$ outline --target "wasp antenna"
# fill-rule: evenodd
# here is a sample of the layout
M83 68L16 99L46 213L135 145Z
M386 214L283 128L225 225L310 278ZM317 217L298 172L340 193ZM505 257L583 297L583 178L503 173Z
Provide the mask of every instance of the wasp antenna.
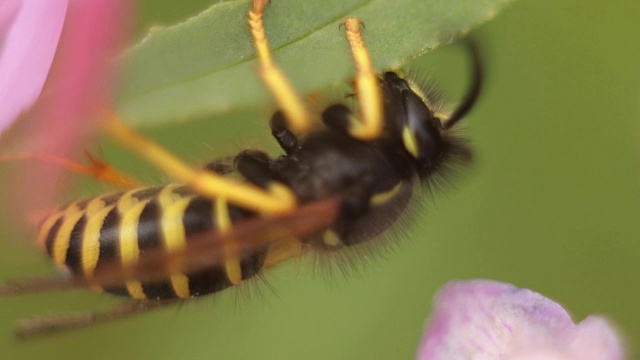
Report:
M479 97L483 82L483 66L480 51L476 42L472 40L468 40L464 42L470 52L471 56L472 77L473 77L471 85L463 101L451 116L447 120L442 123L443 128L448 129L452 127L472 109Z

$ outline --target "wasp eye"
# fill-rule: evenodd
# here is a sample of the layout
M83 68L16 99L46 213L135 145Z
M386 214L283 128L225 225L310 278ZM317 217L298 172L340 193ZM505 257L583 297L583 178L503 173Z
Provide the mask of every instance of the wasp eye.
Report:
M439 129L436 125L436 121L428 107L420 97L412 91L408 90L402 92L402 98L404 106L406 122L406 127L403 140L407 149L415 158L421 162L427 162L423 165L430 167L434 165L436 159L440 157L440 153L442 149L442 141Z

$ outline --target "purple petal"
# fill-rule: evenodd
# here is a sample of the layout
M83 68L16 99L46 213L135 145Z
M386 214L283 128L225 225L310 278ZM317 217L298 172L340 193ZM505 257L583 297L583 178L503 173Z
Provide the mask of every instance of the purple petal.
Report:
M17 14L6 15L16 11L16 0L3 0L0 6L0 30L4 26L5 34L0 55L0 121L0 134L25 110L31 106L39 96L48 74L58 43L63 25L67 7L69 0L22 0ZM8 29L9 18L14 18L13 22Z
M483 280L456 282L446 285L436 297L434 311L429 321L417 355L418 359L564 359L623 359L624 355L622 343L615 331L604 319L591 316L578 325L574 324L569 315L560 305L533 291L517 288L509 284Z

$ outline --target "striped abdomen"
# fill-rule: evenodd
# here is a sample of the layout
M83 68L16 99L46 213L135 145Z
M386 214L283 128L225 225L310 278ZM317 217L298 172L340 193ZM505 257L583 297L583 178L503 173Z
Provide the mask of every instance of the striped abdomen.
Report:
M98 197L73 203L58 209L46 218L39 229L38 240L58 266L69 269L75 276L90 278L96 269L107 264L118 262L124 265L133 264L147 251L160 248L170 251L182 248L189 241L190 236L208 230L226 230L233 222L252 215L234 206L228 206L224 200L213 200L198 196L182 185L170 185L162 187L152 187ZM266 250L257 250L242 259L225 259L224 264L217 264L208 269L192 274L175 274L164 280L150 282L128 281L123 286L106 288L105 291L138 299L160 299L183 298L203 295L218 291L251 277L261 270L264 265Z

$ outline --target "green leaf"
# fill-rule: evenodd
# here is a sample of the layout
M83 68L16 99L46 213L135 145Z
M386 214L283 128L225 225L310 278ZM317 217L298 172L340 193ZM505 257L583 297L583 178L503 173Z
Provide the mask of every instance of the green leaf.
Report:
M376 67L380 69L397 68L408 60L443 44L449 43L491 18L511 0L308 0L275 0L265 9L265 28L275 59L300 93L307 94L345 81L355 72L344 30L339 30L339 23L349 16L358 16L365 24L364 37ZM218 3L197 16L177 25L151 31L145 39L125 54L125 76L117 101L118 110L130 125L155 125L176 122L230 111L240 108L263 106L273 100L257 76L257 61L253 50L246 18L251 1L235 0Z

